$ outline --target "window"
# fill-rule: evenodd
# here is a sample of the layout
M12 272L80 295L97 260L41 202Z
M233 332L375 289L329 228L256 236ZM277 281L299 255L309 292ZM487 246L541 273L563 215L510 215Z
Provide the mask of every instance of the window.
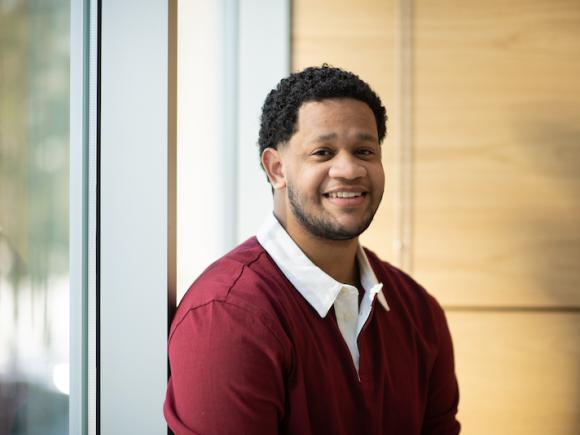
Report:
M69 358L69 169L69 2L61 0L50 1L31 0L27 1L8 1L0 3L0 433L23 434L28 433L61 434L68 432Z

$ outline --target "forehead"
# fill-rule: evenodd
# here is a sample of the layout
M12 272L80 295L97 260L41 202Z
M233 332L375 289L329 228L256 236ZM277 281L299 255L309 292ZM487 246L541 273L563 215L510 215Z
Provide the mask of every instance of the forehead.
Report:
M303 103L299 108L297 121L296 132L304 134L310 133L317 134L331 133L354 129L357 133L362 131L377 136L377 130L376 121L373 112L367 104L361 101L350 98L342 98L338 99L327 99L319 101L311 101Z

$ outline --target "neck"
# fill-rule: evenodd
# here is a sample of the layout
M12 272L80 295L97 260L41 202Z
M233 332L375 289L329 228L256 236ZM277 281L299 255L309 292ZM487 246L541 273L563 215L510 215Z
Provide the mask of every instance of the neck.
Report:
M290 235L311 261L327 274L339 282L355 286L359 286L360 280L356 256L358 248L358 238L338 241L315 238L311 236L302 237L302 233L295 233L293 234L289 232Z
M356 286L360 286L360 281L357 258L358 244L358 237L347 240L331 240L318 237L311 234L298 225L288 225L287 220L275 213L277 219L294 241L312 262L327 274L339 282Z

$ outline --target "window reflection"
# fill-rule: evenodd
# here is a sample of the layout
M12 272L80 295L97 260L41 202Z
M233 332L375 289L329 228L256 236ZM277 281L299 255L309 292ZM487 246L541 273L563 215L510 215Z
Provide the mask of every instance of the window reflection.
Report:
M58 0L48 2L40 0L0 0L0 434L68 434L69 327L68 220L69 2Z

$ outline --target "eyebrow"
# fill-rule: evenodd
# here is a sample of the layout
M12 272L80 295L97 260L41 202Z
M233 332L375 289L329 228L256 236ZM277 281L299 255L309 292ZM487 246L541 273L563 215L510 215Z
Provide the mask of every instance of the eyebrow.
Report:
M321 135L315 138L315 142L324 142L333 140L337 138L337 134L335 133L331 133L327 134Z
M327 134L324 134L317 137L315 139L313 142L324 142L333 140L337 138L337 134L335 133L331 133ZM377 141L376 137L370 134L366 133L358 133L356 137L357 137L358 140L363 141Z
M377 141L377 137L367 133L360 133L358 134L357 135L357 139L363 141L370 141L374 142Z

